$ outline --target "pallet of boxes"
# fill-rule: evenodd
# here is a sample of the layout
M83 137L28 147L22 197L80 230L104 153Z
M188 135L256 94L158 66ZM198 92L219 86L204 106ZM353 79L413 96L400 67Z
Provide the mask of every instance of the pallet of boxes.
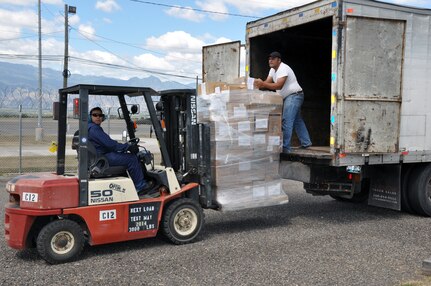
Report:
M198 89L198 119L199 123L209 124L211 132L211 158L212 184L216 194L216 200L222 210L235 210L288 203L288 198L283 190L282 181L279 175L279 157L282 140L281 124L282 102L281 96L275 92L252 89L247 89L247 84L228 84L220 82L207 82L201 84Z

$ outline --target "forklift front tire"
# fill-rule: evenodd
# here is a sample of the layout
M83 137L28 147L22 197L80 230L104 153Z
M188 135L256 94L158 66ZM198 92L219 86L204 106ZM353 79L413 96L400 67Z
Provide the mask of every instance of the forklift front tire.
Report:
M201 206L195 200L187 198L180 198L171 203L165 210L162 221L162 230L164 235L172 242L178 245L192 242L199 234L203 226L204 220L204 214Z
M37 238L37 250L40 256L46 261L51 264L56 264L63 263L75 260L79 256L83 249L85 243L85 239L83 231L79 224L71 220L63 219L51 222L43 227Z

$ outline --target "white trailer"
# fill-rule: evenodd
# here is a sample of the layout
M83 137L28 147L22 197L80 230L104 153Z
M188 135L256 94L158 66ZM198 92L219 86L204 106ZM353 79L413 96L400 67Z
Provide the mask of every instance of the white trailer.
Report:
M284 178L302 181L306 191L315 195L330 195L338 200L366 201L371 205L413 212L431 217L431 100L431 10L403 6L368 0L321 0L248 23L246 27L246 76L265 79L268 73L268 54L275 50L281 52L283 61L292 67L305 93L302 114L311 136L314 146L306 150L298 149L288 154L281 154L280 173ZM230 58L218 67L227 66L234 61Z

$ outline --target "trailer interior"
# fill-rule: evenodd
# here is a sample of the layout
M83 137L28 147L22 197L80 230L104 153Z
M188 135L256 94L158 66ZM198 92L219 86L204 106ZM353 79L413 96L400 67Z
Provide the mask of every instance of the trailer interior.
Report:
M305 98L302 108L302 115L309 131L313 146L310 150L300 150L301 153L313 152L328 156L330 151L330 129L331 87L331 63L332 35L333 21L331 16L320 20L258 36L249 39L249 51L250 58L249 65L250 77L266 79L268 72L268 56L271 51L279 51L282 55L282 61L289 65L294 71L300 84L304 90ZM299 143L295 133L292 140L292 146L298 146Z

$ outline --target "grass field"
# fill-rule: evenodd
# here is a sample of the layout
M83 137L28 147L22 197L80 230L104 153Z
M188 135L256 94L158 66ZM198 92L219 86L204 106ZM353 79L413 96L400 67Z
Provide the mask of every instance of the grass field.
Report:
M21 167L22 173L37 172L56 172L56 162L57 158L55 154L51 156L26 156L22 158L21 164L22 168ZM0 157L0 175L15 174L19 174L19 157ZM78 164L76 156L66 156L66 163L65 170L72 172L76 172Z

